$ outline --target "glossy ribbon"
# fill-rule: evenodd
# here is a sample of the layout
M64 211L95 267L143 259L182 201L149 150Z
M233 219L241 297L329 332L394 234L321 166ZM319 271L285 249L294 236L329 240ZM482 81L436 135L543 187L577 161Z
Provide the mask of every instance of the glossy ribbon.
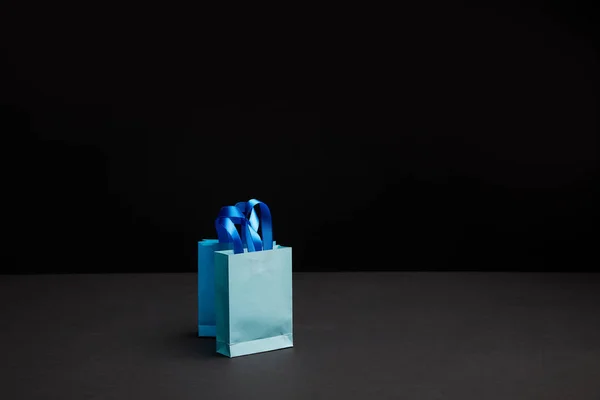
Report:
M273 246L272 219L269 207L264 203L256 199L252 199L247 202L236 203L236 207L244 213L248 221L251 233L258 232L259 227L261 227L262 240L260 240L260 236L257 235L260 243L257 243L253 235L252 242L257 247L256 251L265 250L271 250ZM260 209L260 221L255 210L255 205L259 205ZM248 243L249 251L254 251L254 249L250 250L251 243ZM259 249L256 245L257 244L261 247Z
M266 204L256 199L252 199L247 202L241 202L233 206L222 207L215 222L219 242L224 243L233 242L234 254L242 253L244 244L246 244L249 252L265 250L271 250L273 247L272 223L270 210ZM255 209L256 204L260 206L260 220ZM236 225L241 225L241 238L236 228ZM262 240L258 232L259 226L261 228Z
M225 206L227 207L222 207L215 222L219 243L227 243L232 242L235 255L243 252L243 243L237 230L235 224L239 224L242 225L242 232L246 229L247 221L245 216L238 208L231 206Z
M235 254L243 253L243 246L242 241L234 223L230 218L224 217L218 217L215 222L215 226L218 234L219 239L219 243L233 242L233 249Z

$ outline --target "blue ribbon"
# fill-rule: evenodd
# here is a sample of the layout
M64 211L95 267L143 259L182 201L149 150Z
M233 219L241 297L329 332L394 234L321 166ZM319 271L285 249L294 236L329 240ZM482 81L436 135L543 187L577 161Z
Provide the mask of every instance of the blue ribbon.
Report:
M221 243L233 242L234 254L243 253L243 243L246 243L249 252L265 250L271 250L273 246L272 221L270 210L266 204L256 199L252 199L247 202L241 202L233 206L222 207L215 222L219 241ZM254 208L258 204L261 212L260 221ZM241 238L236 228L236 224L241 225L241 230L242 234ZM263 240L258 233L259 226L261 229Z
M233 242L234 254L243 253L243 244L235 225L238 224L242 225L242 232L244 232L245 226L248 226L246 216L237 208L232 206L225 206L227 207L222 207L215 222L219 243L226 243Z
M250 216L247 217L249 222L251 226L256 227L254 228L257 232L260 224L261 226L261 231L263 242L263 250L273 250L273 244L272 219L269 207L264 203L256 199L252 199L248 201L248 205L251 210ZM260 223L258 218L254 206L259 205L260 211Z
M215 222L215 226L218 233L219 243L233 242L233 246L234 254L243 253L243 246L242 241L233 221L227 217L218 217Z
M272 219L269 207L264 203L256 199L252 199L247 202L236 203L236 207L244 213L249 223L252 232L258 232L259 227L261 227L262 240L260 241L262 245L258 250L271 250L273 246ZM255 210L255 205L259 205L261 213L260 221ZM250 244L248 244L249 248L250 250ZM258 238L260 238L257 233Z

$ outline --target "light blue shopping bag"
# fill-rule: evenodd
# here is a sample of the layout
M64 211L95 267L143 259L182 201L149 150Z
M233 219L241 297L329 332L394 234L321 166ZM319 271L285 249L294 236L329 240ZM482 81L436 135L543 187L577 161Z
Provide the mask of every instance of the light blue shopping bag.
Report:
M217 352L229 357L234 357L285 348L293 347L292 266L292 248L273 245L270 209L265 204L254 199L247 202L246 221L241 221L243 236L247 245L245 249L241 238L231 220L225 217L218 218L216 222L217 230L231 238L233 250L220 250L214 252L214 274ZM256 205L260 206L261 215L259 221L254 209ZM257 234L260 225L262 238Z

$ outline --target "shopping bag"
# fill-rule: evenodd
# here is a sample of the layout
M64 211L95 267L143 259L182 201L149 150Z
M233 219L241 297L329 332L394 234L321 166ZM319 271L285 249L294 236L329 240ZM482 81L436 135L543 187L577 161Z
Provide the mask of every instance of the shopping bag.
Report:
M198 242L198 258L197 262L198 272L198 337L215 337L215 316L214 265L214 252L220 250L227 250L233 248L233 243L229 235L225 235L221 233L218 239L204 239ZM247 207L247 202L236 204L235 209L230 206L222 208L217 218L227 217L239 223L242 219L246 220L245 211ZM243 229L241 238L243 246L247 230ZM254 219L253 226L258 227L259 222Z
M216 223L217 229L228 233L232 242L232 249L214 251L215 308L217 352L229 357L234 357L285 348L293 347L292 267L292 248L273 244L270 209L263 203L255 199L248 201L245 212L247 219L241 222L241 228L246 241L246 247L242 245L240 235L233 231L233 223L225 218L217 219ZM256 205L260 206L261 215L259 220L254 209ZM262 238L256 234L260 225Z

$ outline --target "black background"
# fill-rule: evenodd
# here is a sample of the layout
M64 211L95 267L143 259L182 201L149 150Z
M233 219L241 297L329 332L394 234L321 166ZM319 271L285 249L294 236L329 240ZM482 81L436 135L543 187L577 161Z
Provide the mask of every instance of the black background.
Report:
M455 2L430 3L394 9L277 9L220 9L159 4L28 4L23 2L2 11L0 120L5 164L3 184L4 273L195 271L197 240L215 236L213 222L220 207L256 197L271 206L276 241L293 247L295 271L360 270L478 270L557 271L598 270L598 170L597 165L598 51L597 10L577 3L558 2L516 7L505 4L484 7Z

